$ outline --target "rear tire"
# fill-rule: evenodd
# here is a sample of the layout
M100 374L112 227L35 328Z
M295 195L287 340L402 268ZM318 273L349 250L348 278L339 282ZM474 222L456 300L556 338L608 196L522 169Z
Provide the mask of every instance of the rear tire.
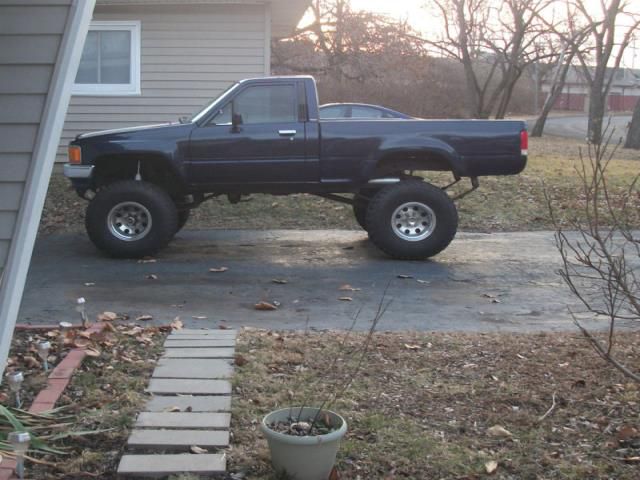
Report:
M178 224L178 213L175 205L169 194L156 185L144 181L124 180L109 185L101 189L92 200L87 208L85 224L88 235L92 242L101 250L112 256L122 258L136 258L153 255L167 244L176 232Z
M442 189L420 181L408 180L384 188L369 202L366 219L367 229L371 241L381 250L394 258L411 260L424 259L438 254L450 244L456 234L458 222L457 210L452 200Z

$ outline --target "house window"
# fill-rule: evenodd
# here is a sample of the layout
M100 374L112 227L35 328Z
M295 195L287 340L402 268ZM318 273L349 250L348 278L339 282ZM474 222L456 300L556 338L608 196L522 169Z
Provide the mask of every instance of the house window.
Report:
M140 94L140 21L96 21L91 24L86 40L72 93L83 95L135 95Z

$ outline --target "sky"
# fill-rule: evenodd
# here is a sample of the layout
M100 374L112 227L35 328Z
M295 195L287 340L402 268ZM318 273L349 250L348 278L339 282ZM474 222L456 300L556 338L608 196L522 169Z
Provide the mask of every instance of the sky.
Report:
M428 10L423 6L428 2L425 0L351 0L352 7L357 10L368 10L407 20L419 31L430 31L429 25L434 23L429 17ZM622 66L640 68L640 39L636 43L635 56L633 48L627 48ZM594 8L600 10L600 0L586 0L592 3ZM635 9L640 13L640 6L636 7L634 4ZM640 0L633 0L638 2L640 5Z

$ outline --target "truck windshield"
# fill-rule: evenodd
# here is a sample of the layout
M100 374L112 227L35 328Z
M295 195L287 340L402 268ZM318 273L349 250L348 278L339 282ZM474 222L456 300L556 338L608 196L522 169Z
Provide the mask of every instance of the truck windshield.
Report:
M196 122L202 118L217 105L223 103L226 98L239 84L237 82L232 84L217 97L203 108L196 113L191 117L191 122Z

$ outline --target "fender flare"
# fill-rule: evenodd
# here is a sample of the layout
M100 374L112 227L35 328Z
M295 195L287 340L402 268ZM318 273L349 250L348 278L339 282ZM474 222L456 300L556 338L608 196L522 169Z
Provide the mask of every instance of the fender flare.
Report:
M467 169L465 163L459 154L449 144L437 139L430 138L428 139L415 139L409 142L403 139L381 145L376 154L370 160L366 162L364 170L365 179L369 179L373 177L375 170L379 164L388 158L405 155L409 157L416 156L426 156L435 157L445 162L453 174L457 176L466 176Z

